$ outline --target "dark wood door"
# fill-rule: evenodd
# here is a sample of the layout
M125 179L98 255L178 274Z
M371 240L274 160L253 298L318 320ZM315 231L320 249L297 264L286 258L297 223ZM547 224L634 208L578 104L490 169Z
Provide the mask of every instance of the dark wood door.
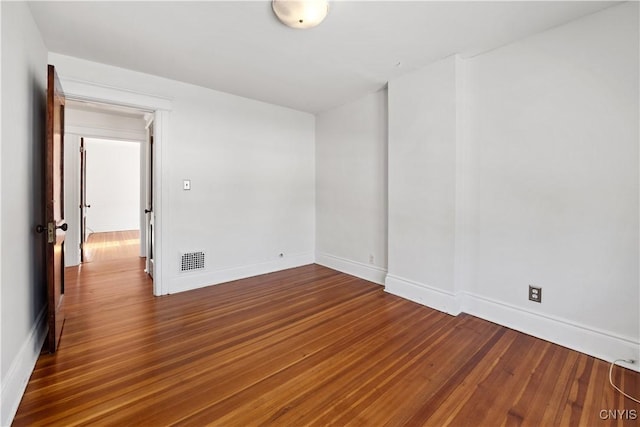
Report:
M87 209L91 206L87 204L86 191L86 181L87 157L86 148L84 144L84 138L80 138L80 143L80 215L80 261L85 263L85 244L87 236L86 235L86 223Z
M64 171L64 114L65 98L57 75L54 66L48 65L47 105L46 120L45 175L44 191L45 197L46 224L44 227L47 234L46 253L46 275L48 299L48 350L53 353L57 349L65 319L64 304L64 248L65 232L67 228L64 217L64 185L63 181Z

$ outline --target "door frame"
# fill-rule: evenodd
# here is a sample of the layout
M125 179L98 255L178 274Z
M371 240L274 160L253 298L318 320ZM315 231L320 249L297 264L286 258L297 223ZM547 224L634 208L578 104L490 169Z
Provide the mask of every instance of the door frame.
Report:
M80 230L79 236L80 258L80 264L85 262L86 225L86 209L91 207L87 204L86 195L86 180L87 160L86 151L84 143L84 137L80 136L80 143L79 155L80 159L80 177L79 206L80 214L79 218Z
M141 253L144 251L145 257L145 271L153 280L155 263L154 254L154 234L155 220L154 193L149 184L153 185L155 178L153 174L155 164L153 147L154 141L154 136L153 131L155 118L153 114L150 114L145 117L145 127L147 134L146 142L144 144L144 155L140 157L142 161L141 168L144 172L144 182L141 188L141 200L140 204L144 209L143 221L141 221L140 245ZM150 208L152 216L147 212Z
M166 247L163 243L167 228L167 217L169 201L167 194L163 194L162 188L169 188L165 175L161 173L166 156L167 130L169 113L172 109L172 101L166 98L107 86L99 84L65 77L64 75L59 75L67 99L116 105L136 108L153 112L154 116L153 130L154 134L153 155L155 160L153 185L155 234L154 245L154 260L155 268L153 284L153 294L157 296L169 294L168 287L164 277L165 266L164 262Z

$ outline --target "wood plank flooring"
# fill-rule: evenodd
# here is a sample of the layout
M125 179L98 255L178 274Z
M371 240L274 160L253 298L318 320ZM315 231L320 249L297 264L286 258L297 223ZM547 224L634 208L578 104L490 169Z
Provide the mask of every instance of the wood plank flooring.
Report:
M139 256L140 246L140 234L139 230L129 230L125 231L118 231L91 233L88 237L85 243L85 262L106 261L104 260L127 258L134 258Z
M97 261L67 272L67 317L58 353L40 355L13 425L74 425L305 426L346 425L369 426L605 426L614 425L637 426L640 406L617 393L608 385L608 363L468 315L453 317L383 292L382 287L315 264L165 297L152 297L152 284L143 271L143 259L133 258ZM640 374L618 367L614 380L630 394L640 396ZM601 420L602 410L628 410L616 419Z

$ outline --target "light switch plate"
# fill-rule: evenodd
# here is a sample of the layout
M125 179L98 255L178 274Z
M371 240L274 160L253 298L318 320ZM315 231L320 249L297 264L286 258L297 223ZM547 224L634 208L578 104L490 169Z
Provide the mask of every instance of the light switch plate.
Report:
M183 190L190 190L191 188L191 184L190 180L183 180Z

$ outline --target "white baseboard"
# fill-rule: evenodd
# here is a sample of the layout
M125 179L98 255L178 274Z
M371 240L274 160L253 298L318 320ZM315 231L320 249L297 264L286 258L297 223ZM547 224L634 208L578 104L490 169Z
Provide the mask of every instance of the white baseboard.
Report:
M385 281L386 269L374 266L324 253L317 253L315 261L318 264L354 276L382 285L384 285Z
M395 295L455 316L461 312L461 304L459 296L454 293L435 288L430 286L407 279L388 274L385 281L385 291Z
M638 361L634 364L618 363L621 365L640 372L640 344L637 339L622 336L557 317L537 312L467 292L462 292L457 294L389 274L386 279L385 291L420 304L454 315L464 312L501 325L609 362L618 359L632 359Z
M463 293L462 298L463 303L462 310L466 313L557 344L600 359L610 362L616 359L629 359L640 360L640 342L631 338L617 335L553 316L528 310L495 300L470 293ZM640 372L639 363L631 364L620 363L621 365Z
M386 274L384 269L377 267L323 253L307 253L268 262L220 270L197 275L190 274L172 281L170 293L180 292L314 263L379 284L384 284L386 292L418 303L455 316L463 312L589 355L607 361L618 359L633 359L640 362L640 342L631 338L617 335L556 317L528 310L499 301L466 292L454 293L390 274ZM619 363L633 370L640 371L640 363L630 364Z
M310 252L306 253L289 255L275 260L243 266L234 267L197 274L191 273L184 273L175 278L169 280L169 292L167 293L171 294L200 288L269 273L286 269L298 267L314 263L314 254Z
M48 329L46 320L47 306L45 305L39 314L26 340L21 347L11 365L6 375L2 380L0 416L0 425L5 426L11 425L29 380L39 356L47 334Z

